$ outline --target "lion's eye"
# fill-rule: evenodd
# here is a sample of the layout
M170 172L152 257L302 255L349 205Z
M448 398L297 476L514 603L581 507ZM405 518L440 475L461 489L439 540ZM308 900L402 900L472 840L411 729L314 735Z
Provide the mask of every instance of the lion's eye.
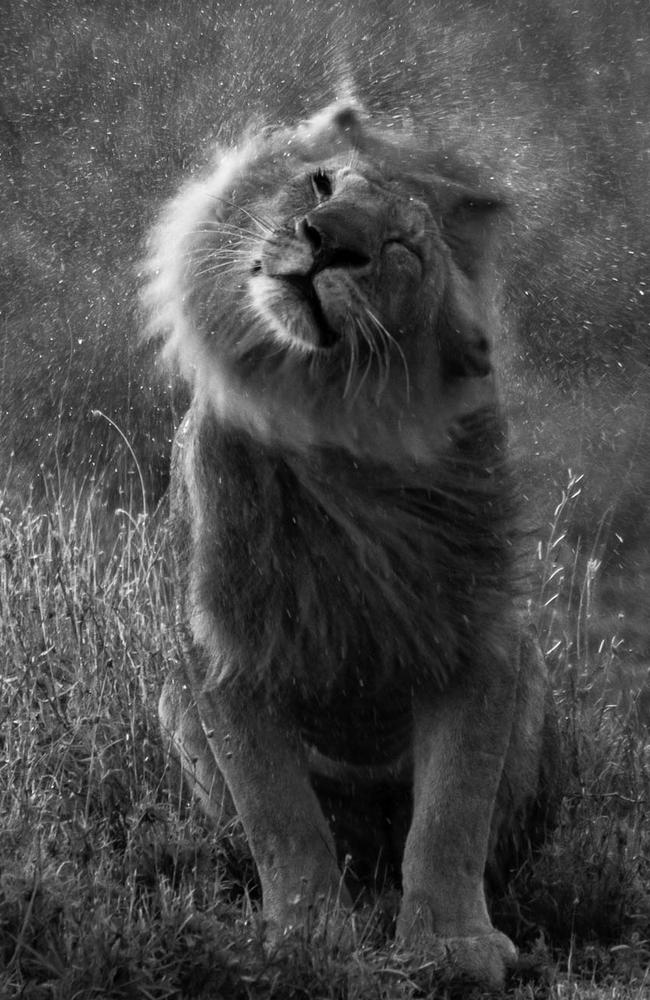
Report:
M314 192L319 201L328 198L332 195L332 183L330 175L322 169L318 169L311 177L311 181Z

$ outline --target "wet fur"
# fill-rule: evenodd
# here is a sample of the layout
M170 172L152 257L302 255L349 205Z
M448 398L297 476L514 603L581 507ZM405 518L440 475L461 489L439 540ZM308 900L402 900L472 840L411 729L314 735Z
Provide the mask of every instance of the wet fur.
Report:
M202 460L191 476L191 493L210 497L218 516L203 542L201 568L192 585L190 604L205 609L219 624L220 640L237 653L220 659L223 672L206 677L208 683L237 682L253 692L262 688L271 698L298 686L302 696L316 699L361 677L367 690L381 696L383 686L396 680L406 688L432 682L443 691L455 671L485 648L502 649L504 612L511 607L517 588L516 492L498 412L484 409L458 423L447 451L433 467L398 470L384 464L363 462L328 449L308 455L276 451L252 442L248 435L222 428L209 417L202 422L197 448ZM182 543L176 551L189 553L192 545ZM179 502L174 509L192 509Z
M323 900L351 902L335 860L351 850L356 875L401 866L403 896L396 933L408 946L438 957L468 978L498 987L516 952L511 942L492 927L484 900L484 874L497 883L513 859L508 846L525 838L531 817L543 815L557 754L547 675L536 641L519 622L518 500L488 347L498 328L493 235L503 211L500 200L441 153L436 159L412 137L374 129L357 109L333 108L298 127L247 140L212 176L191 185L170 207L153 237L147 302L152 324L193 386L194 401L176 436L172 465L172 521L187 658L184 670L167 678L160 705L162 726L206 812L219 822L225 782L240 814L260 873L269 932L276 937L312 921ZM322 248L340 255L317 270ZM326 168L339 186L324 198Z

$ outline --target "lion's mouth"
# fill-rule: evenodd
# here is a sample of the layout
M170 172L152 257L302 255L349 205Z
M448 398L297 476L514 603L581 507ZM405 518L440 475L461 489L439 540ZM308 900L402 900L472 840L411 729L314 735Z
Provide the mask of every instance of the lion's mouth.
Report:
M341 339L340 333L331 326L328 320L310 276L294 275L283 275L281 280L290 286L299 296L302 302L310 311L313 323L319 334L319 347L326 349L335 346Z
M343 271L335 269L301 273L271 273L265 268L253 267L248 285L250 303L271 334L282 343L302 352L336 352L354 333L363 310L365 299L355 282Z

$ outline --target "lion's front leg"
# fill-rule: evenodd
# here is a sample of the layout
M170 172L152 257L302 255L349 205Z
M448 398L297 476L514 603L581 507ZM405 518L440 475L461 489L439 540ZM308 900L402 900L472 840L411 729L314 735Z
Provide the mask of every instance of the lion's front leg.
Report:
M264 913L270 939L277 940L293 928L308 927L316 931L322 918L341 905L346 906L350 903L337 865L334 841L309 780L304 751L290 724L284 725L276 714L266 707L233 695L213 692L199 696L197 703L215 760L225 779L244 827L261 881Z
M172 757L180 767L187 788L200 804L204 812L218 828L234 817L234 807L222 774L217 765L192 693L190 681L185 670L181 666L171 670L165 681L158 704L158 709L162 738ZM174 768L170 774L175 778Z
M507 669L493 678L465 676L443 695L416 694L414 708L414 812L403 858L403 900L397 927L398 938L408 947L429 955L433 961L450 965L455 974L498 987L503 983L506 967L516 960L516 950L508 938L493 929L488 913L484 888L484 875L494 806L510 738L515 700L516 677Z

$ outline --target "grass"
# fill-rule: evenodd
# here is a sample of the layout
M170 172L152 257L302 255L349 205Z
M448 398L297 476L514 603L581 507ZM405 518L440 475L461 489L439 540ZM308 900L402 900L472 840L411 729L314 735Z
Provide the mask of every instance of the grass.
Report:
M264 954L257 911L258 891L240 830L210 830L168 770L156 724L156 699L165 668L178 656L174 632L174 606L164 558L165 518L118 511L109 523L90 498L65 504L52 489L45 511L28 506L20 516L0 508L0 641L3 650L0 791L3 821L0 836L0 995L4 998L246 998L412 998L442 994L445 986L432 973L395 955L378 916L359 931L355 953L298 942L290 951L274 956ZM553 668L566 738L569 785L558 830L538 857L525 862L505 897L494 902L500 924L530 955L530 968L547 967L544 978L512 985L513 997L639 998L649 993L650 939L650 740L631 698L616 697L620 678L616 640L591 650L586 625L597 568L581 584L559 557L561 524L579 484L573 482L560 504L547 542L540 549L545 581L541 594L543 639Z
M149 490L166 467L172 425L168 387L152 384L150 359L138 346L134 288L144 233L160 205L192 167L203 162L212 139L229 143L255 111L290 120L333 97L332 73L348 50L361 98L384 113L413 111L481 158L487 154L524 194L526 221L517 241L522 253L512 286L523 344L552 379L581 386L579 399L551 396L543 380L539 405L525 420L544 423L544 448L529 442L528 455L553 451L557 467L579 461L591 468L591 493L578 522L585 537L594 511L616 507L626 547L622 573L628 632L642 658L650 648L639 572L646 573L648 453L644 413L648 360L643 291L647 276L645 99L649 64L644 0L629 5L586 0L579 5L440 3L380 3L334 5L313 1L307 18L301 3L155 3L22 0L3 9L0 217L2 325L0 351L0 490L29 480L41 461L61 472L67 489L46 485L46 500L15 515L0 506L0 739L0 997L413 997L428 993L424 976L392 955L379 926L366 930L355 957L303 948L272 960L261 950L254 881L238 831L208 829L178 785L168 788L154 709L163 672L177 655L164 554L164 524L131 508L108 518L99 498L70 497L70 477L117 466L118 482L132 441ZM540 629L555 679L565 727L570 784L558 831L541 856L523 866L508 896L495 904L502 923L528 949L548 956L552 985L514 987L519 997L642 997L650 955L648 794L650 698L638 693L646 662L626 656L617 631L618 596L606 617L596 599L599 559L574 552L563 534L582 484L572 479L540 548ZM66 469L58 470L53 453L68 455Z

